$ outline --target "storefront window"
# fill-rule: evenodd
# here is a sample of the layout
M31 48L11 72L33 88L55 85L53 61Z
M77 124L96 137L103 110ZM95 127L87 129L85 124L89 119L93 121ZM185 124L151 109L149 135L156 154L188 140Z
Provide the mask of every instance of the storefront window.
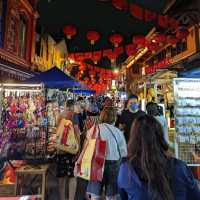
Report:
M10 20L8 32L8 38L7 42L8 46L7 44L8 47L7 47L9 51L14 52L16 52L16 42L15 44L16 38L17 24L17 20L16 15L15 17L14 15L10 17Z
M19 48L18 53L19 51L19 56L23 58L25 57L26 45L26 40L27 26L27 22L24 16L20 15L19 31Z

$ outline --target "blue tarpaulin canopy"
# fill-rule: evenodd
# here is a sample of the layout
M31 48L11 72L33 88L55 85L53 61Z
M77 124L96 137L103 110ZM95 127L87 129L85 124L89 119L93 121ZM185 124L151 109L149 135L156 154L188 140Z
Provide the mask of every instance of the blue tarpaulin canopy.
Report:
M95 90L91 90L87 89L89 90L77 89L79 90L73 90L73 93L77 94L90 95L94 94L97 92Z
M91 95L96 93L96 91L94 90L89 89L87 85L83 84L80 85L82 86L78 89L72 89L72 92L76 94Z
M183 78L200 78L200 68L195 68L184 72L180 72L178 75L178 77Z
M42 83L48 88L56 88L60 89L67 88L76 88L74 87L80 88L82 84L75 79L66 74L62 71L56 67L54 67L49 70L41 73L31 78L26 80L25 83L35 84L36 83Z

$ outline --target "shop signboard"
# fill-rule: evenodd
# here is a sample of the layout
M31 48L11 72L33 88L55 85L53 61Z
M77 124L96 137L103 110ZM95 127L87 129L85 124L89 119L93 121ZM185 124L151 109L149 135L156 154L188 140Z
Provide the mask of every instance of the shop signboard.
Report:
M175 118L176 138L175 142L176 150L176 157L180 159L185 161L188 165L193 166L200 166L200 79L195 79L183 78L185 79L175 78L174 81L174 90L175 112Z
M149 66L145 68L145 75L148 75L153 74L159 70L164 69L165 69L171 64L172 64L170 60L170 59L167 58L153 65Z

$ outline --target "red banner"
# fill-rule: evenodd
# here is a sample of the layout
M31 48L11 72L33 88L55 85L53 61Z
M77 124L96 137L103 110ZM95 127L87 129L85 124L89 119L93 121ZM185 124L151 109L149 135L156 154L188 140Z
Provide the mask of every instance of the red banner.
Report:
M153 74L154 73L161 69L164 69L168 67L171 63L169 59L165 59L151 66L146 67L145 70L145 75Z

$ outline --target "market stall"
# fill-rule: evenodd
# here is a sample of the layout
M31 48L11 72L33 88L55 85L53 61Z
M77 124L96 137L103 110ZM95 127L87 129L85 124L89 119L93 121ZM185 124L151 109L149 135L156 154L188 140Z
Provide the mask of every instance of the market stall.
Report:
M46 163L48 140L48 121L46 109L45 98L45 92L43 84L1 84L0 87L0 122L1 120L0 129L0 196L14 196L19 194L16 189L19 183L19 179L17 177L17 171L23 166L27 166L27 164L33 164L40 168L40 163ZM29 181L34 180L33 176L34 172L29 176Z
M176 142L176 156L184 160L188 165L192 167L196 178L200 179L200 134L199 136L200 128L199 126L200 122L200 117L199 108L200 104L199 99L200 95L199 91L200 85L200 69L196 68L188 71L182 72L178 74L178 79L174 80L175 105L176 133L177 131ZM184 113L183 111L184 108Z
M175 108L176 131L176 155L179 159L183 160L190 166L200 166L200 128L200 108L199 110L200 102L199 100L200 96L200 79L186 78L178 78L174 80L174 86Z
M48 122L50 127L55 127L57 119L58 116L60 111L62 111L64 104L67 98L68 99L73 98L73 93L72 93L67 89L71 88L72 89L81 87L81 83L76 80L65 73L56 67L54 67L49 70L41 73L31 78L26 80L25 83L30 84L42 83L44 85L46 94L47 111L49 120Z
M65 100L75 98L74 93L81 94L86 93L90 95L95 93L95 91L90 90L84 85L83 85L74 79L68 76L57 68L54 68L46 72L40 74L26 81L26 83L20 84L1 84L0 91L0 123L0 174L0 196L9 196L34 194L40 199L45 199L46 177L49 166L49 162L53 161L51 155L55 152L56 136L56 124L60 113L64 107ZM26 189L31 188L30 191ZM35 191L34 193L31 190Z
M13 159L34 159L34 160L42 158L45 154L47 146L46 140L47 136L47 120L44 89L43 85L11 84L0 84L1 106L1 116L1 141L0 146L1 151L0 158L2 159L6 158Z
M172 71L166 70L158 70L156 73L147 75L145 76L134 85L137 89L137 94L141 103L142 110L146 111L145 110L146 104L149 102L155 102L160 106L162 107L163 113L167 120L169 129L168 131L169 133L170 145L173 149L174 147L174 137L175 133L174 124L174 112L173 83L173 79L177 77L177 73Z
M138 91L137 93L140 99L141 100L145 101L145 104L152 101L157 103L161 106L163 107L164 114L166 117L168 121L168 125L170 128L174 128L174 118L173 109L174 105L173 94L173 78L176 78L177 76L176 72L174 72L167 70L163 70L161 71L157 71L157 73L152 75L145 76L142 80L138 81L137 85Z
M54 67L49 70L45 72L43 72L25 81L26 83L30 84L41 83L44 85L46 94L46 104L48 120L48 128L50 140L49 139L50 142L48 146L48 151L49 153L54 150L54 146L56 136L55 135L56 122L58 121L58 117L61 112L63 111L64 107L64 105L67 99L75 99L76 95L85 94L91 95L96 93L95 92L94 90L90 90L86 85L81 83L72 77L68 75L56 67Z

